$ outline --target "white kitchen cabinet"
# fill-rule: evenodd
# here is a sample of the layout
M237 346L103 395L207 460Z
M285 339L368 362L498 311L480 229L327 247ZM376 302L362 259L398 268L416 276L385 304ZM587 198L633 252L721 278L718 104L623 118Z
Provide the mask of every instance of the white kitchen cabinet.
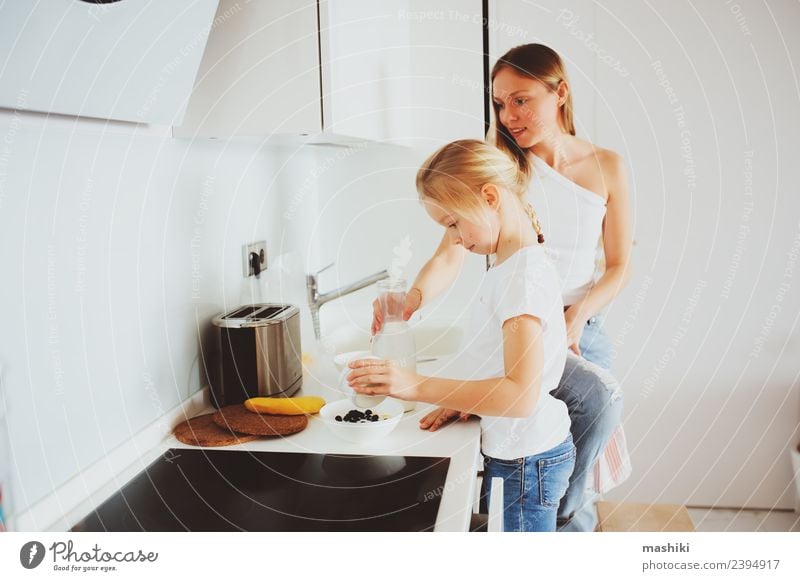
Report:
M439 0L434 3L412 0L412 9L418 11L430 11L432 6L437 18L420 18L412 28L412 61L414 74L411 95L417 137L432 141L434 145L462 138L483 139L485 134L485 107L489 98L484 77L483 17L481 0Z
M104 5L78 0L7 0L0 4L0 107L22 110L168 125L180 124L219 0L172 0L168 2L151 2L144 0L122 0Z
M324 0L320 2L323 74L323 106L326 131L368 139L406 144L433 144L464 137L483 138L483 52L480 1L435 0L395 0L376 3L365 0Z
M411 119L407 105L410 95L411 58L410 49L410 28L397 15L407 10L408 1L371 2L367 0L321 0L320 5L320 19L322 71L322 100L324 115L324 129L328 132L381 141L403 134Z
M279 1L246 4L212 31L183 125L173 130L176 137L264 136L279 133L312 134L321 142L355 138L405 144L436 143L464 137L482 138L484 106L481 11L481 1L438 0L424 3L420 0L393 0L377 3L364 0L328 0L295 2ZM230 0L221 0L219 14L239 4Z

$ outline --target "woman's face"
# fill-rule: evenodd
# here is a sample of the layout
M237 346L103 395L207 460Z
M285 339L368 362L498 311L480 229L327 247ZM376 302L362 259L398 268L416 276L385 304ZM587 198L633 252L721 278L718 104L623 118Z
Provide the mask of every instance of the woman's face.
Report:
M488 255L496 252L498 229L498 214L487 207L482 210L484 219L479 224L447 210L435 201L424 199L424 206L430 217L445 228L452 243L461 245L471 252L483 255Z
M494 106L500 122L521 148L528 148L562 131L559 126L558 114L559 110L559 95L541 82L526 76L520 75L508 68L503 68L496 75L492 84Z

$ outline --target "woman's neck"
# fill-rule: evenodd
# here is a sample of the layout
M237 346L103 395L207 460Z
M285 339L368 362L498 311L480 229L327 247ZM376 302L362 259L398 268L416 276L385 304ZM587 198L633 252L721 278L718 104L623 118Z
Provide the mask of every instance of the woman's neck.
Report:
M546 138L530 147L529 151L544 161L550 166L557 171L561 171L569 164L571 157L571 149L570 134L560 132L549 132L554 137Z

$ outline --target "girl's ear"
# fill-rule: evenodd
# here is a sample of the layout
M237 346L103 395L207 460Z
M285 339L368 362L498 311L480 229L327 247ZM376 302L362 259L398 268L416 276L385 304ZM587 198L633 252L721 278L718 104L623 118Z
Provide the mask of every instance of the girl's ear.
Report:
M500 194L497 188L494 184L488 183L481 188L481 194L489 207L494 210L498 210L500 203Z

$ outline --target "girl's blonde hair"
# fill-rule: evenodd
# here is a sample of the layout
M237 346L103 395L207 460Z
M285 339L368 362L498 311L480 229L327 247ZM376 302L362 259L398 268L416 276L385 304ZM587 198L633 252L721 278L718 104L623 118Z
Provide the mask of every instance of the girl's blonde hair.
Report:
M527 178L510 157L494 146L483 141L466 139L452 142L439 149L425 161L417 172L416 185L420 198L434 201L443 207L476 222L480 221L482 211L486 206L481 190L485 184L490 183L508 190L518 197L528 215L535 230L540 244L545 241L537 216L531 205L524 200Z
M493 83L497 74L504 69L508 69L519 75L529 77L541 82L554 93L562 82L569 84L565 66L558 53L545 45L537 44L524 44L511 49L496 62L491 72L491 79ZM494 110L493 129L490 138L497 147L515 159L521 171L527 176L531 175L532 168L528 151L519 147L513 137L499 120L498 106L492 98L492 105ZM559 109L559 118L561 125L566 132L572 135L576 134L573 118L573 109L572 94L570 90L564 102Z

